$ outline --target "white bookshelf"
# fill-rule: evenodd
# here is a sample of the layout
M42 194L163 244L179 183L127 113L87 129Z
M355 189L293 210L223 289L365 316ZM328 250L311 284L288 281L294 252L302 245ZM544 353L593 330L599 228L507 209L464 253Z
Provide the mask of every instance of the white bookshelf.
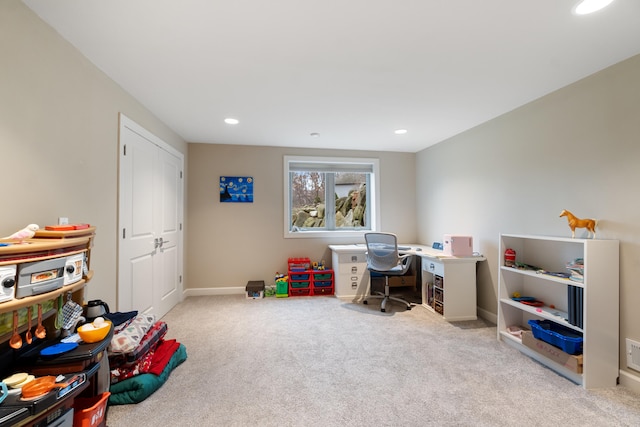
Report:
M524 353L585 388L611 387L616 385L619 372L619 241L613 240L577 239L545 236L502 234L500 238L499 251L498 329L498 339L513 346ZM583 334L583 373L579 374L572 371L524 345L520 339L507 332L508 326L519 326L525 329L530 329L527 322L531 319L549 320ZM584 258L584 279L582 283L533 271L504 266L504 253L507 248L516 250L516 262L538 267L549 272L567 272L566 264L576 258ZM568 322L569 303L568 285L583 287L582 328ZM541 307L529 306L511 299L515 291L524 296L532 296L546 304Z

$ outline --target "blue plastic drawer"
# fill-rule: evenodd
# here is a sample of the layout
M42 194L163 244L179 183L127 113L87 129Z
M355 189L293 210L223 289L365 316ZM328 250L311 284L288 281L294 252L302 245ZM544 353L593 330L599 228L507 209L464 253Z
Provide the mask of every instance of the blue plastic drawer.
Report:
M333 285L333 281L332 280L324 281L318 281L314 280L313 285L314 283L314 287L329 287Z
M565 352L573 355L582 353L583 342L583 338L581 333L548 320L529 320L528 323L531 327L534 337L560 348Z
M290 276L290 280L301 281L306 280L307 282L310 278L310 275L308 274L291 274Z

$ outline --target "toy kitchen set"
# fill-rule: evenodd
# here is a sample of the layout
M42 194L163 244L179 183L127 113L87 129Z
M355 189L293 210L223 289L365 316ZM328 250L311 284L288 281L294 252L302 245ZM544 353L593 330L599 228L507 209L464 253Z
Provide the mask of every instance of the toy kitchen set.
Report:
M73 333L82 320L85 287L93 275L90 265L95 228L87 224L74 225L38 227L27 237L12 237L0 239L0 426L47 426L106 425L106 403L108 396L108 379L109 369L106 349L113 333L110 323L103 338L87 343Z

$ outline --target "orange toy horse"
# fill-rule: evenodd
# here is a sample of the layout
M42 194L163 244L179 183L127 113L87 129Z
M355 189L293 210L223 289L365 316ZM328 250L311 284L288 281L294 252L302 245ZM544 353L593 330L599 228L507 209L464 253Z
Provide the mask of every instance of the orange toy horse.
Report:
M586 228L588 231L587 236L588 238L592 232L595 239L595 230L597 223L597 221L593 219L581 219L574 216L571 212L567 210L563 210L559 216L561 217L566 216L568 221L569 226L572 232L572 238L575 238L575 228Z

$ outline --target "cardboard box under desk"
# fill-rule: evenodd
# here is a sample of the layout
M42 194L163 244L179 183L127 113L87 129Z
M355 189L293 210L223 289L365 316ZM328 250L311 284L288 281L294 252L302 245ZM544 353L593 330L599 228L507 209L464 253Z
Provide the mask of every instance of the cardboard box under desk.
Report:
M557 363L574 372L580 374L583 372L583 355L571 355L563 351L559 348L540 340L536 339L531 331L522 331L522 344L552 360Z

